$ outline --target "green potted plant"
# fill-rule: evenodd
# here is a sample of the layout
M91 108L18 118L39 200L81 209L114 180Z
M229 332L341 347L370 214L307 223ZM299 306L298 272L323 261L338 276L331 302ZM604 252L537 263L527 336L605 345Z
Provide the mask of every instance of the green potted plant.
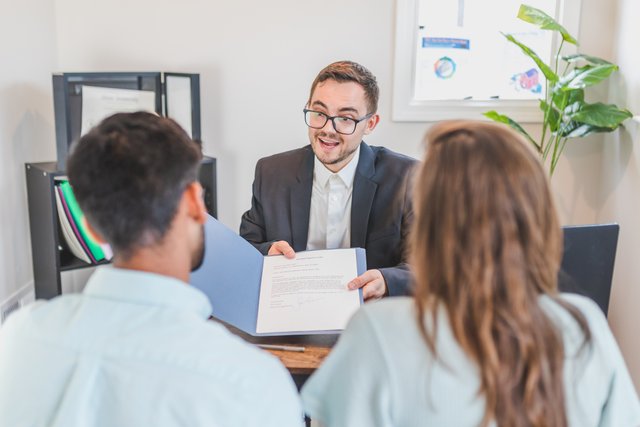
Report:
M589 103L585 101L585 88L601 83L617 70L618 66L600 58L584 54L575 54L561 57L565 42L578 46L578 41L550 16L538 9L522 4L519 9L518 18L546 30L558 32L561 37L558 49L551 64L547 64L531 49L509 34L503 34L508 41L518 46L524 54L531 58L546 78L545 98L540 100L539 106L543 114L541 139L536 140L530 136L518 122L495 111L485 112L485 116L495 121L507 124L525 136L533 145L545 164L550 154L549 173L552 176L568 139L583 137L593 133L610 132L618 128L624 120L632 117L632 113L613 104ZM557 72L561 66L562 72Z

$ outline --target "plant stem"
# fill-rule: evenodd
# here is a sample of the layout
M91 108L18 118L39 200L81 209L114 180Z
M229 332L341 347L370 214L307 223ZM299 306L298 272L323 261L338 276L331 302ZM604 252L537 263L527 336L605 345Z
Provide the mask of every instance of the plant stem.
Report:
M568 141L568 138L563 138L559 143L560 147L558 151L558 154L556 158L552 160L552 162L550 168L550 176L552 176L559 160L560 156L560 155L563 151L567 141Z
M564 39L562 39L559 46L558 50L555 57L555 69L554 71L557 76L559 58L560 58L561 51L563 47L564 43Z
M548 80L546 80L545 105L546 105L544 113L542 134L541 141L541 151L543 163L546 161L552 144L554 147L554 152L552 158L552 167L550 173L551 176L553 172L553 163L556 156L558 137L558 131L562 122L562 116L564 109L564 105L559 110L559 116L558 121L556 124L556 135L551 134L550 138L545 145L545 140L548 128L552 129L549 122L550 118L550 109L554 107L555 94L551 89L551 95L549 95L550 89L550 85ZM564 39L562 39L555 55L554 73L557 75L560 57L564 43Z
M567 138L561 138L561 126L563 122L564 111L566 107L567 98L563 96L561 104L559 107L559 112L556 127L555 138L551 137L548 144L553 144L553 152L550 167L550 176L552 176L560 156L564 147L563 141L566 142ZM565 42L563 37L560 43L555 56L554 72L557 76L561 53ZM544 158L546 162L549 147L548 146ZM567 71L569 65L568 62L562 75ZM553 108L550 104L549 108ZM553 101L553 95L552 97L552 103Z
M538 148L539 154L542 154L544 151L544 144L547 130L548 126L549 110L550 106L549 102L549 85L548 80L545 79L545 103L546 107L544 113L542 134L539 147ZM553 101L553 96L550 100Z
M552 134L549 136L549 140L548 140L543 153L543 159L542 157L543 163L546 162L551 146L553 145L552 142L555 137L556 136Z
M564 143L566 143L567 138L562 138L558 132L555 139L553 143L554 147L550 168L550 176L552 176L556 165L562 152L564 148Z

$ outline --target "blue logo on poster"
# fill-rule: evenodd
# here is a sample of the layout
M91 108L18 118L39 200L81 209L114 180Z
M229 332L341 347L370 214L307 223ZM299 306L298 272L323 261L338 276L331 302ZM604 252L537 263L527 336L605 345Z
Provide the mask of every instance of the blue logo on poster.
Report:
M437 77L441 79L446 79L450 78L455 74L456 68L456 63L450 57L444 56L435 62L434 67L434 71Z
M422 37L422 48L438 48L457 49L461 49L470 50L470 40L466 39L451 38L445 37Z

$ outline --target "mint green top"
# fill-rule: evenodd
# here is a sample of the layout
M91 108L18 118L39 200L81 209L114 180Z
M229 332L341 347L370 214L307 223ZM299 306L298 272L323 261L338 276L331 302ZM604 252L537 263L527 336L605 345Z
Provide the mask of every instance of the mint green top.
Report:
M485 409L484 399L478 393L480 383L477 367L461 348L453 336L445 309L439 311L436 347L441 360L436 360L419 334L413 300L404 296L367 304L355 315L328 358L304 386L302 392L303 407L307 413L327 427L365 426L370 427L407 427L411 426L446 427L479 426ZM576 306L587 318L593 337L592 347L581 354L577 351L583 341L582 333L574 319L562 308L547 297L540 298L540 304L555 321L562 332L566 354L564 373L566 403L569 425L573 427L640 427L640 406L637 395L617 344L600 309L590 300L580 296L563 294L563 298Z

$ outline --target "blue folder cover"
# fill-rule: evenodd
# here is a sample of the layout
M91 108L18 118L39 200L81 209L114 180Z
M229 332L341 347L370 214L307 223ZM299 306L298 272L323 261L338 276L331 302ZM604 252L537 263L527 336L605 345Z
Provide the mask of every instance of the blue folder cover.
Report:
M253 336L292 335L301 335L338 333L342 331L294 331L286 333L264 334L256 332L259 298L264 256L243 238L211 216L205 225L205 249L204 258L201 266L191 274L190 284L204 292L210 300L213 310L213 316ZM356 248L357 270L359 275L366 271L366 263L365 250L361 248ZM360 299L362 304L362 291L360 290Z

